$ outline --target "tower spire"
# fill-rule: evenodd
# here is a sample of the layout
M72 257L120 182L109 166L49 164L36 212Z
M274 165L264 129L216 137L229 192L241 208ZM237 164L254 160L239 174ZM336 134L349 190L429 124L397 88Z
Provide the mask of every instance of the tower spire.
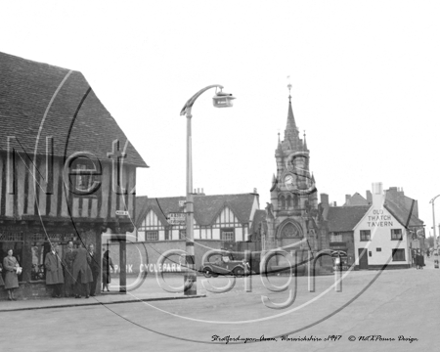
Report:
M304 140L304 151L307 151L308 150L307 145L306 138L306 134L305 129L303 134Z
M288 95L289 100L288 107L288 114L286 127L284 135L284 141L287 142L290 147L290 149L297 149L300 147L299 132L299 131L296 125L293 112L291 100L291 91L292 85L290 82L290 76L288 76L289 82L287 86L289 91L289 97Z

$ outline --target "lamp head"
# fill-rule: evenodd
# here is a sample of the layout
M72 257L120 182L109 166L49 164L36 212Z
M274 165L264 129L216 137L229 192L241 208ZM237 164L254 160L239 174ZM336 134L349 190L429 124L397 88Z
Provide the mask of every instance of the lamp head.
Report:
M232 101L232 100L236 99L232 94L220 91L218 92L216 92L216 94L213 98L213 105L218 108L231 107L233 106Z

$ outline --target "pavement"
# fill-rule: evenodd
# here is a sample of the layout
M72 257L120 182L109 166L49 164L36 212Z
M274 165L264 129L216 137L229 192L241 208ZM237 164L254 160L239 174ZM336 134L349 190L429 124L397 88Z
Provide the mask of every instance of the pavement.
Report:
M155 277L148 277L140 286L125 293L117 292L117 280L113 280L113 290L88 298L83 297L78 299L73 297L51 298L29 299L13 301L0 301L0 312L5 312L31 310L72 307L102 305L128 303L156 301L192 299L206 297L204 293L190 296L186 296L181 293L168 292L160 287L157 283ZM183 283L183 277L174 276L167 279L168 284L172 283L174 288ZM127 281L128 287L136 280L128 277Z

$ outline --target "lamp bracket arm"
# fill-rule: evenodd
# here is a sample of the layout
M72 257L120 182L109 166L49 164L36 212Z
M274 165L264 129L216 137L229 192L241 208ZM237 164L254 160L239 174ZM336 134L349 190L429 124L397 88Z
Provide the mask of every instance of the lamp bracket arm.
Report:
M206 91L212 88L218 88L223 89L223 86L216 84L212 85L210 85L202 89L193 95L186 103L182 109L180 113L181 116L186 115L188 110L190 111L194 103L198 97Z

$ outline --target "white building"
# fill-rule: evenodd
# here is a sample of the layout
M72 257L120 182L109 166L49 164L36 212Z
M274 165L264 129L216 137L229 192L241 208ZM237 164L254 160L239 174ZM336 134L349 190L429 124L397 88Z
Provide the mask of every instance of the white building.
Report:
M372 205L355 227L353 232L354 240L355 268L360 269L388 269L407 268L411 266L412 259L410 245L414 233L423 228L423 222L417 218L417 202L413 200L409 210L403 202L399 202L395 197L387 197L382 188L382 183L374 183L372 189Z

